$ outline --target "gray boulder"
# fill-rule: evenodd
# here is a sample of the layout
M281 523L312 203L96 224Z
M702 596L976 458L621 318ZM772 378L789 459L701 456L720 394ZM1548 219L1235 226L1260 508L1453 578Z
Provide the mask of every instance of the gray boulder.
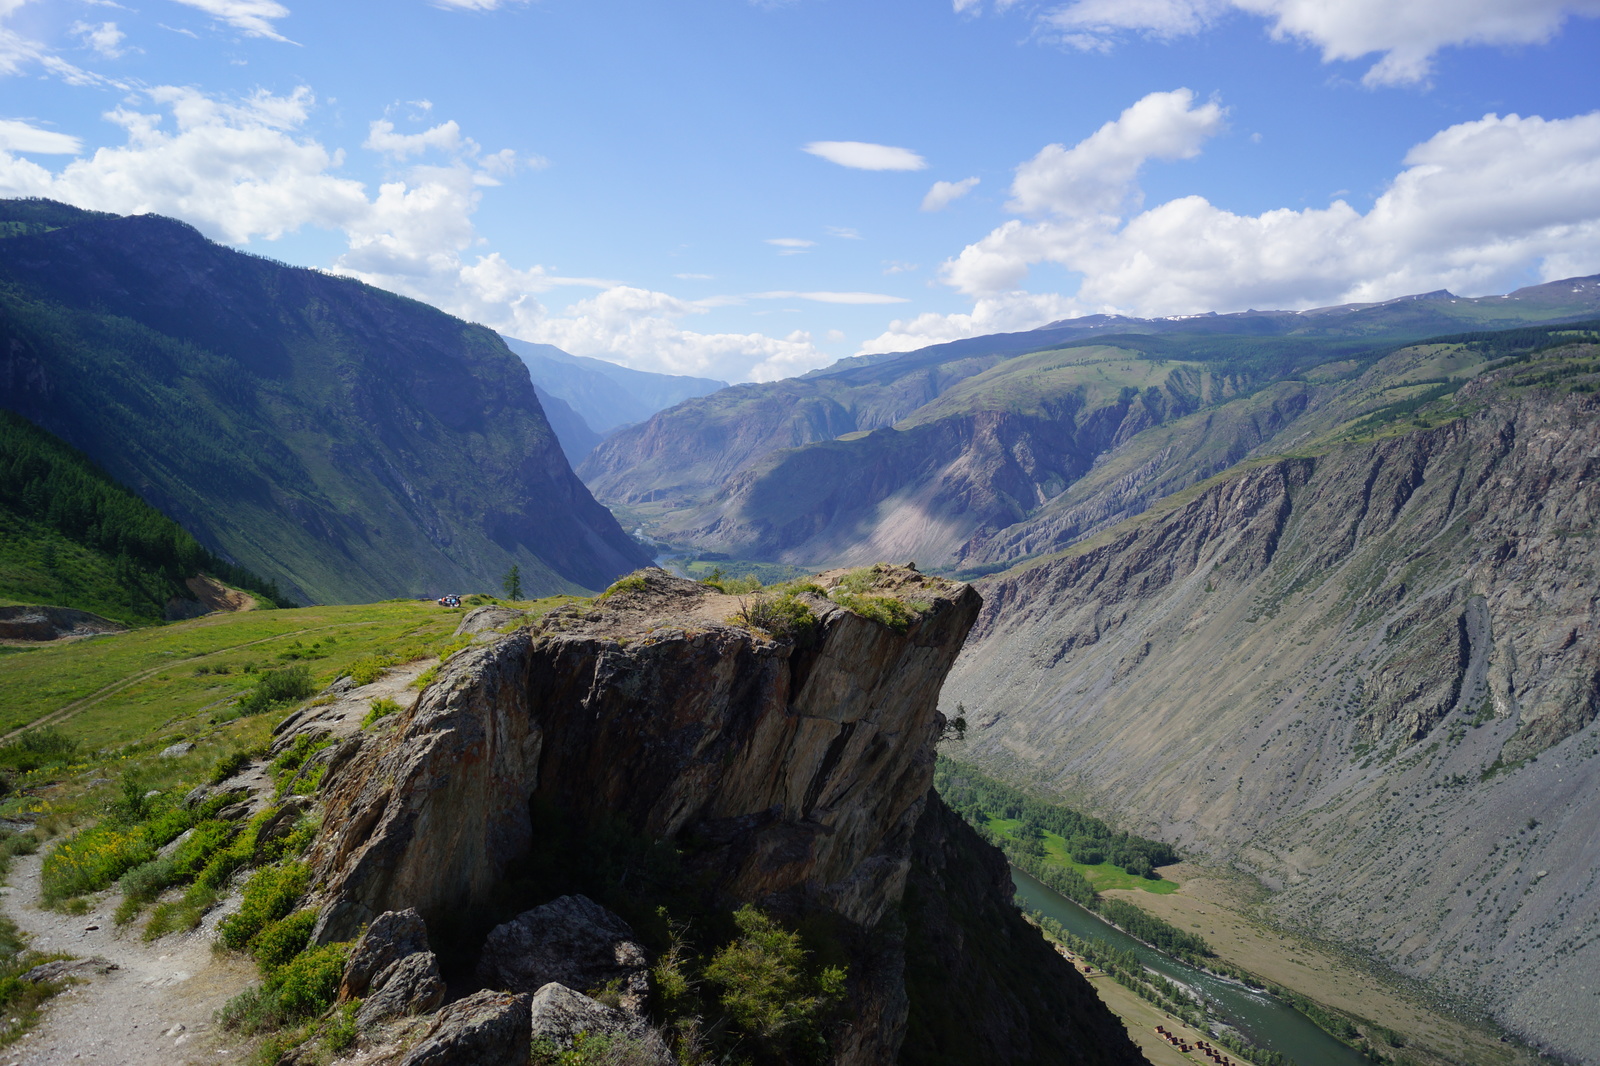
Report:
M556 982L550 982L533 995L531 1007L531 1026L533 1039L545 1038L564 1048L569 1047L579 1034L616 1038L628 1044L626 1057L618 1056L618 1061L645 1066L671 1066L673 1058L660 1035L639 1016L628 1011L610 1007Z
M502 627L526 617L526 612L497 605L489 605L473 609L464 617L455 632L456 636L469 635L477 635L497 630Z
M622 1008L642 1012L648 992L648 956L624 920L584 896L570 894L527 912L494 929L487 938L477 972L480 982L491 987L532 994L554 981L571 989L593 991L614 983Z
M389 1018L426 1013L444 1001L446 986L441 976L435 955L430 951L418 951L391 963L370 980L367 997L358 1011L357 1022L362 1029L369 1028Z
M530 996L485 990L450 1004L438 1012L421 1040L401 1061L400 1066L526 1066L529 1056L530 1036Z
M429 950L425 923L415 910L409 908L402 911L388 911L373 920L352 951L345 968L340 991L340 1001L367 995L375 977L394 963L408 956Z

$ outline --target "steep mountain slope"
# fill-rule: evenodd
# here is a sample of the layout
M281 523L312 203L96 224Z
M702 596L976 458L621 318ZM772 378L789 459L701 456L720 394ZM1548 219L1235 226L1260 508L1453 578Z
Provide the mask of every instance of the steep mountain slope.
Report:
M535 393L539 402L569 464L574 465L582 460L602 439L572 407L560 398L550 394L536 384Z
M1438 293L1378 305L1151 320L1095 316L1028 333L977 338L894 357L853 360L797 380L735 388L681 405L610 438L579 467L598 497L639 517L657 537L741 556L797 563L911 557L933 565L984 566L1051 549L1156 497L1142 490L1132 499L1070 492L1075 484L1152 427L1188 419L1170 433L1182 470L1160 480L1167 491L1204 478L1247 456L1307 409L1306 385L1346 381L1398 343L1447 329L1563 319L1600 312L1600 279L1578 279L1472 301ZM1269 396L1256 395L1274 382L1286 382Z
M268 607L280 599L273 585L216 557L179 526L107 476L78 451L12 412L0 410L0 600L85 610L123 622L146 623L201 614L207 610L185 582L205 574L253 590Z
M492 332L354 281L289 267L213 245L183 223L154 216L94 218L54 204L53 228L0 239L0 405L24 415L75 445L212 549L278 582L292 596L317 600L358 600L490 586L515 562L530 593L599 587L644 561L643 553L571 473L539 406L526 370ZM36 204L9 202L0 213L36 214Z
M504 337L506 345L527 365L536 386L570 405L592 430L602 437L622 426L643 421L659 411L689 399L728 387L721 380L640 371L596 358L574 356L554 346Z
M1332 445L1246 466L1188 491L1075 549L983 583L986 607L946 691L969 708L969 754L998 775L1044 787L1121 819L1127 828L1250 870L1275 889L1274 913L1395 965L1457 1001L1483 1007L1528 1039L1590 1062L1600 1058L1592 976L1600 970L1600 690L1600 554L1595 545L1600 523L1600 348L1591 341L1519 357L1414 410L1396 403L1339 430Z

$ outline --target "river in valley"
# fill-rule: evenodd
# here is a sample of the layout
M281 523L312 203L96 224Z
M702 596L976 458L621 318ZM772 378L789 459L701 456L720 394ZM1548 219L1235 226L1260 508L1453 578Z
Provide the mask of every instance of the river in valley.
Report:
M1370 1066L1369 1060L1324 1032L1299 1011L1272 996L1191 967L1118 930L1078 904L1057 893L1023 871L1013 868L1011 873L1018 892L1018 902L1061 923L1070 932L1082 938L1100 940L1120 950L1132 950L1144 966L1205 995L1210 1013L1237 1029L1259 1046L1282 1053L1300 1066Z

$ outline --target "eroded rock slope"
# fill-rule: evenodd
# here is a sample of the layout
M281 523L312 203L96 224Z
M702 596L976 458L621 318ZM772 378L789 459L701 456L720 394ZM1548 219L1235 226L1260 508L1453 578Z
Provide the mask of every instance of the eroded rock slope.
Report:
M1045 786L1120 819L1129 828L1247 868L1276 889L1275 913L1389 962L1460 1001L1482 1006L1525 1037L1588 1061L1600 1060L1594 975L1600 970L1600 725L1600 550L1600 404L1591 392L1507 388L1509 371L1477 379L1458 395L1474 412L1445 424L1310 456L1265 462L1198 489L1068 555L983 585L986 607L946 691L947 706L963 701L974 724L968 748L989 770Z

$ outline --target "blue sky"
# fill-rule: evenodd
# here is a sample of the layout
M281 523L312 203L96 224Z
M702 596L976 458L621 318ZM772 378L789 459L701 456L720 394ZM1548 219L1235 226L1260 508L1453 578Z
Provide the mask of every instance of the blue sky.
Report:
M770 0L399 0L310 4L301 0L0 0L0 195L45 195L115 212L155 211L188 220L213 238L282 260L355 275L521 337L647 369L739 379L785 377L857 352L890 351L1110 309L1149 316L1379 299L1442 287L1473 296L1600 268L1600 0Z

